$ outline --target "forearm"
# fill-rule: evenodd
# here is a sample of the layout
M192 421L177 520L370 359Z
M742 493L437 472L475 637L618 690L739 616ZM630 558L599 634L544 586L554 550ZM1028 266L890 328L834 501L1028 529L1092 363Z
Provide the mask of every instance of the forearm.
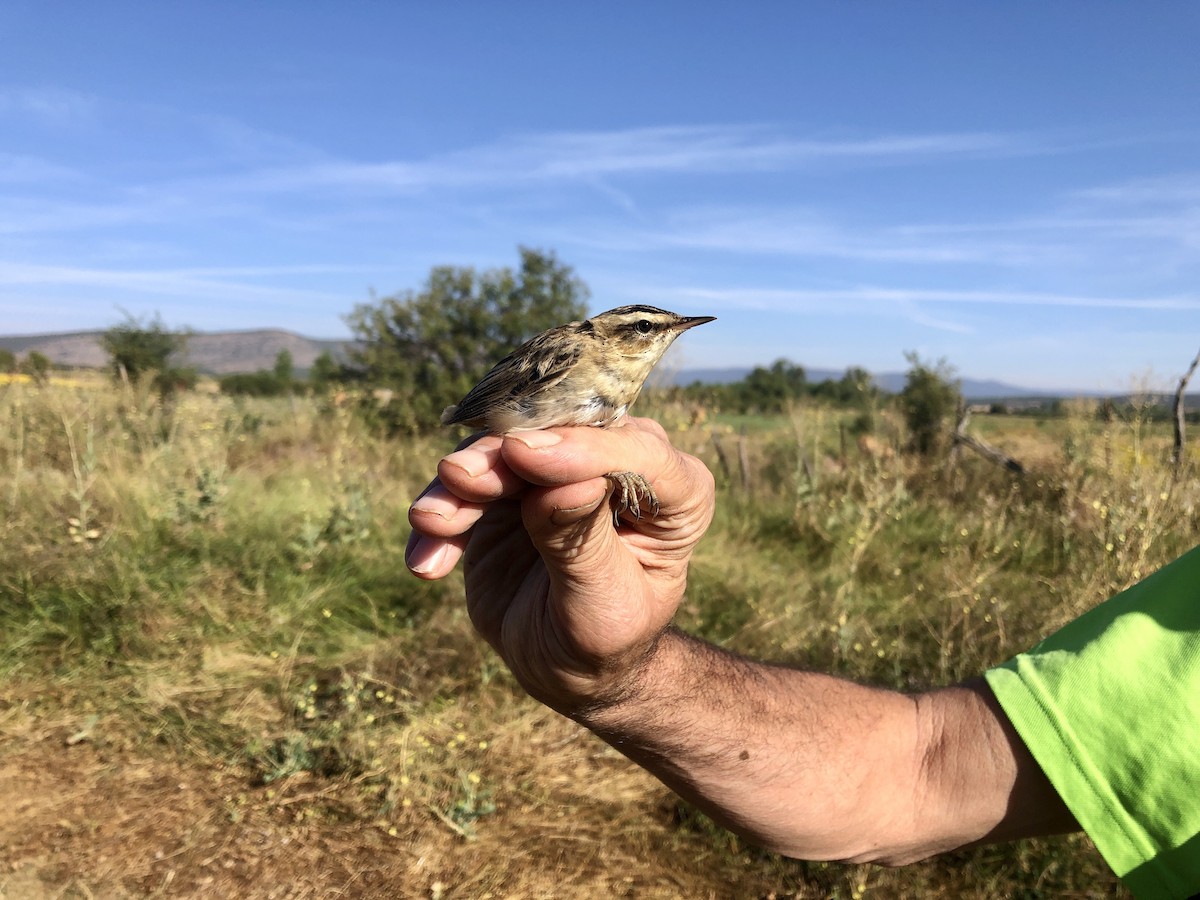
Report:
M438 479L409 512L418 538L406 555L412 570L428 580L445 576L463 554L468 607L473 622L531 694L585 725L718 819L763 845L796 857L904 862L982 840L1010 838L1072 828L1073 821L981 682L910 697L833 678L745 661L667 628L683 594L688 559L712 516L713 478L700 461L671 448L660 425L635 418L619 429L576 428L485 438L441 461ZM612 526L605 474L636 470L652 480L660 502L660 515Z
M1030 779L1009 738L986 698L972 686L915 697L866 687L825 675L764 665L739 658L670 629L616 703L579 713L576 718L681 795L754 842L793 857L903 863L991 837L998 839L1067 828L1070 821L1034 822L1046 804L1056 810L1053 792L1021 811L1022 823L1012 822L1013 790L1048 787Z

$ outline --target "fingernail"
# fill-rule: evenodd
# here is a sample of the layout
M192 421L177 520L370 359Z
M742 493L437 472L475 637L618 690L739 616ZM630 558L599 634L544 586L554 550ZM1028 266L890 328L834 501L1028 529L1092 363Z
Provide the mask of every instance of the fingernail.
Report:
M450 519L457 509L457 505L443 494L434 489L414 502L410 509L416 512L435 515L443 519Z
M422 537L415 544L406 556L406 564L412 572L423 575L432 573L441 567L445 560L449 545L441 541L437 541Z
M506 436L522 443L531 449L540 449L550 447L562 441L562 435L547 431L530 431L526 432L511 433Z
M596 501L576 507L556 509L550 514L550 521L557 526L573 525L593 514L604 500L603 496Z
M466 472L469 476L474 477L482 475L492 463L488 455L481 451L473 448L467 448L449 454L443 458L443 462L461 469Z

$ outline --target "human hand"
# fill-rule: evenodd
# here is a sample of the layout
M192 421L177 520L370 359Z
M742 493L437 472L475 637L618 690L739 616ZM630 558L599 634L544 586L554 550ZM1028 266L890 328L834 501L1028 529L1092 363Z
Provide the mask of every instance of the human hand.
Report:
M711 475L701 461L674 448L656 421L630 418L620 428L565 428L482 437L440 461L437 477L409 509L413 529L405 559L416 576L431 580L446 576L463 556L468 609L475 625L531 694L567 715L616 702L635 689L639 665L648 659L682 599L690 556L712 518L714 489ZM639 471L653 484L661 506L657 517L625 515L614 529L608 499L612 489L605 474L620 471Z

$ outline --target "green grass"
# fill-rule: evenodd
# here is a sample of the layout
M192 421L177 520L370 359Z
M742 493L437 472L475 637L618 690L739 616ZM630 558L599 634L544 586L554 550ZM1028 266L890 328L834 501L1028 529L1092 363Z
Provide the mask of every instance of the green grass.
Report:
M468 626L457 576L432 586L409 577L403 567L407 505L451 444L447 437L390 442L362 423L348 405L313 399L238 401L199 392L166 407L146 393L18 385L0 385L0 638L0 717L33 734L55 722L88 723L108 752L167 759L183 780L214 772L238 785L222 817L307 824L347 855L372 853L360 828L421 848L448 887L533 895L575 884L575 894L608 895L618 873L657 897L689 894L807 896L1087 896L1116 884L1083 837L1037 841L958 853L899 871L796 863L750 849L684 807L610 751L527 699ZM888 409L876 414L875 444L861 447L846 435L853 412L808 405L784 417L698 417L693 410L651 405L682 448L703 457L721 483L714 526L698 553L679 623L710 640L747 653L909 690L974 676L1193 545L1200 530L1200 487L1166 467L1169 433L1139 423L1098 421L1083 406L1057 421L979 416L974 431L1031 463L1024 480L965 454L954 467L897 453L904 434ZM556 841L564 821L599 848L582 860ZM70 870L84 850L66 846L54 862Z

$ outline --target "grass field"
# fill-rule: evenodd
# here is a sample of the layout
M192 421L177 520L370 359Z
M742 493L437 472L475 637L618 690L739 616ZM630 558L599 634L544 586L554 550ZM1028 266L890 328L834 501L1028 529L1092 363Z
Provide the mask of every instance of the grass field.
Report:
M1120 887L1082 836L1026 842L953 854L900 870L796 862L761 853L714 826L596 739L529 700L468 627L458 578L430 586L406 574L407 505L452 443L448 436L394 442L371 432L346 404L311 398L242 402L211 393L187 393L167 408L154 395L96 385L17 383L0 384L0 805L0 896L11 897L950 897L1083 897L1120 895ZM848 412L807 405L782 418L733 420L651 401L645 408L713 469L720 485L716 521L695 562L680 625L737 651L908 690L949 683L997 663L1197 543L1200 487L1166 466L1169 433L1138 419L1100 423L1084 403L1063 420L980 417L976 432L1028 464L1022 480L968 454L924 463L899 452L903 430L885 409L869 442L847 437Z

